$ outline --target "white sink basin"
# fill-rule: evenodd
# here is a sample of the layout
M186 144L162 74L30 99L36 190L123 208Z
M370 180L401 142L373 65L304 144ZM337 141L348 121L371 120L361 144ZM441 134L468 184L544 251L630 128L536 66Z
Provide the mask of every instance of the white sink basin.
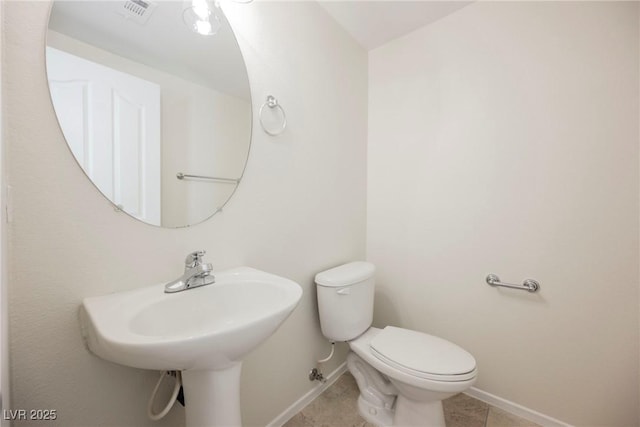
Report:
M242 361L243 357L271 335L294 309L302 295L301 287L293 281L248 267L242 267L215 274L216 283L176 293L165 293L163 284L97 297L92 297L84 299L80 317L84 336L90 350L99 357L120 364L132 367L159 370L222 370Z

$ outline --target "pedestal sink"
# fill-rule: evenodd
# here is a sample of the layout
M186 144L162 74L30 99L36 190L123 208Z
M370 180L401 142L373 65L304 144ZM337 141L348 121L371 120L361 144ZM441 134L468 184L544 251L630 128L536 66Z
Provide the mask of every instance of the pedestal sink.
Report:
M275 332L296 306L302 294L301 286L292 281L247 266L216 273L216 283L172 294L165 293L163 284L97 297L86 298L83 302L80 317L83 335L91 352L105 360L132 367L164 371L177 370L182 371L185 400L186 426L241 426L239 386L242 358Z

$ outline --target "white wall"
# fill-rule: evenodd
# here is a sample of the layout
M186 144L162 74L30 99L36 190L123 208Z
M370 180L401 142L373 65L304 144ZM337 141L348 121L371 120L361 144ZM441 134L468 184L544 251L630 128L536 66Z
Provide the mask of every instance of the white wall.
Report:
M57 32L50 29L47 33L47 45L80 57L158 84L161 89L161 104L162 186L161 201L162 205L161 220L163 226L176 227L198 223L209 217L218 207L222 206L234 189L234 185L192 181L180 181L175 177L178 172L190 174L237 178L241 176L251 136L250 126L251 112L250 100L228 94L194 83L183 78L123 57Z
M477 359L479 370L478 388L577 426L638 426L638 219L638 116L639 112L638 21L637 2L477 2L429 26L369 52L369 108L367 257L379 267L376 324L392 323L442 336L468 349ZM487 273L496 273L505 281L517 283L530 276L541 281L540 293L493 289L484 282Z
M6 187L7 178L5 161L6 157L5 150L5 122L3 94L2 90L4 78L0 71L0 402L3 409L11 406L9 390L9 372L8 328L7 289L8 282L7 265L7 242L6 211L5 206L7 198ZM2 32L0 30L0 65L4 54L4 45ZM3 23L4 7L0 2L0 23ZM0 421L0 426L4 427L8 425L8 421L4 419Z
M6 57L3 66L10 184L14 187L14 219L10 226L9 282L13 408L55 408L59 414L59 426L156 426L181 425L183 409L174 409L167 419L157 423L146 420L146 402L157 377L156 373L122 367L97 359L82 346L77 316L82 298L167 281L181 274L185 254L203 248L217 270L245 264L290 278L302 284L304 294L297 309L277 333L245 360L243 372L242 397L244 425L264 425L312 387L306 376L317 358L325 355L329 347L319 333L313 279L316 272L365 255L367 55L314 3L255 3L248 5L225 3L231 23L237 30L249 71L256 110L269 93L277 96L288 113L289 127L283 136L274 139L258 130L257 117L249 162L243 182L223 213L196 227L174 230L148 226L116 212L84 176L67 149L50 104L44 66L44 38L49 4L42 2L4 2L6 23L3 27ZM345 346L326 370L331 372L344 358Z

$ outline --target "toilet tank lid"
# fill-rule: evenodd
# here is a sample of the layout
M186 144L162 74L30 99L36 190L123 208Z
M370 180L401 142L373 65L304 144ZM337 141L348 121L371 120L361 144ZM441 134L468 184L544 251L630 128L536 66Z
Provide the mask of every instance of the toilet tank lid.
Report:
M375 272L375 267L372 263L361 261L356 261L339 266L319 273L315 276L315 283L320 286L331 287L339 287L348 286L368 279L374 276Z

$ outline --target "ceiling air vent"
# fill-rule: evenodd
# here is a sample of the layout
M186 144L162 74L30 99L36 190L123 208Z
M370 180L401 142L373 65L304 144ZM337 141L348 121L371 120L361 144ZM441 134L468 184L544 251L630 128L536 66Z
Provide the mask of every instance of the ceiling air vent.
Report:
M146 0L127 0L122 2L118 8L117 13L126 19L131 20L140 24L145 24L149 18L156 6L156 3Z

